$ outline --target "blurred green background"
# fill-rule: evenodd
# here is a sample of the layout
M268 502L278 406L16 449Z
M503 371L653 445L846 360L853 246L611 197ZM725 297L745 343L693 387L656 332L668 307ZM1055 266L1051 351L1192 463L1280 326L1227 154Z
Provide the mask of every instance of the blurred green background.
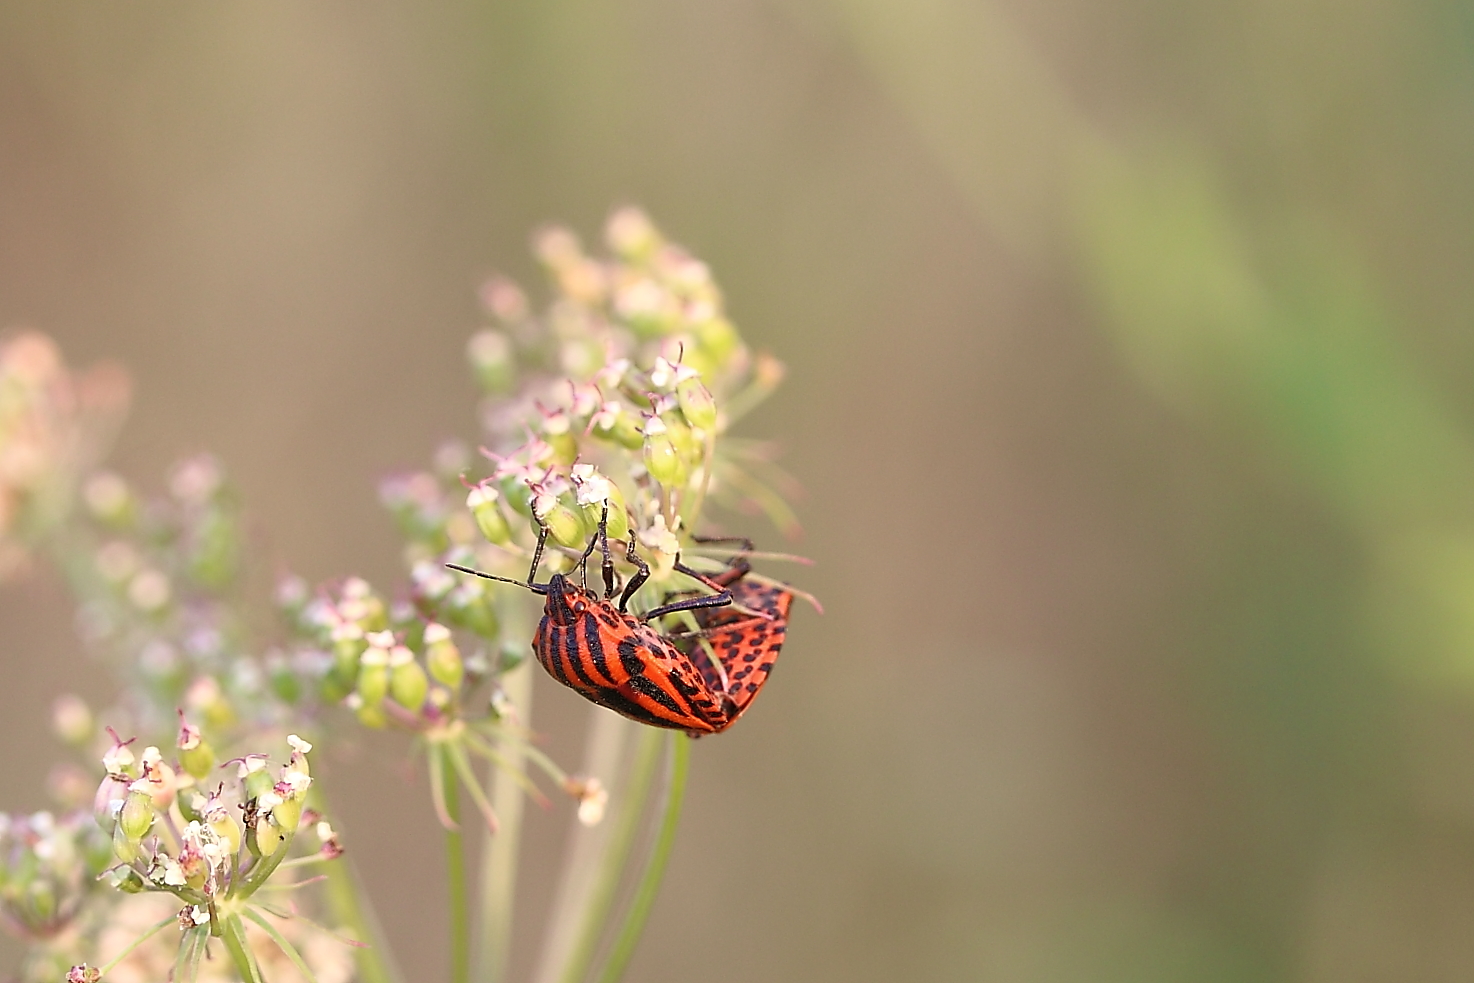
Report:
M825 616L799 611L776 679L737 729L697 745L691 800L668 879L630 978L642 981L1442 981L1474 975L1474 95L1474 6L1446 0L1034 0L632 0L614 3L87 2L0 2L0 325L44 328L76 363L116 358L135 374L138 398L114 461L145 485L182 453L220 453L250 501L264 549L309 577L397 574L397 539L374 497L379 474L425 463L437 438L475 433L462 345L478 321L474 287L494 268L533 282L527 231L552 218L592 235L611 205L634 201L713 266L743 331L790 363L789 383L742 431L783 436L787 463L806 485L803 583L826 601ZM334 764L348 840L415 980L443 975L439 851L427 798L386 739ZM3 807L44 806L49 700L62 689L108 692L78 650L61 586L44 578L3 592ZM550 814L532 837L516 966L530 964L563 830ZM575 756L584 711L572 695L542 686L536 713L558 755Z

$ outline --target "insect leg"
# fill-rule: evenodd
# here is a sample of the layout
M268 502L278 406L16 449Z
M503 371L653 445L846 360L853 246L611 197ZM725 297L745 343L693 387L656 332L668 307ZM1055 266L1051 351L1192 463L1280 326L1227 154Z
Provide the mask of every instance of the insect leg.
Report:
M660 606L642 614L641 619L646 621L679 611L726 606L732 604L731 592L723 589L720 593L690 598Z
M650 575L649 567L636 553L635 535L632 528L626 554L627 561L638 568L638 572L627 583L620 597L618 608L621 613L625 613L630 599L633 595L648 579Z
M602 572L605 589L604 599L608 602L614 595L615 590L614 581L615 570L608 541L607 524L609 506L607 500L603 505L597 533L598 542L602 555ZM629 534L633 543L633 529Z

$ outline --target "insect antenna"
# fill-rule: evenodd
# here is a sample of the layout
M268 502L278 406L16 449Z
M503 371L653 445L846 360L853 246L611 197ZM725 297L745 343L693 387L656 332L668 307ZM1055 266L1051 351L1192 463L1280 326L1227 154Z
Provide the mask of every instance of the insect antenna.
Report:
M444 564L448 569L494 581L503 582L523 587L539 595L545 595L547 591L547 585L530 583L515 579L491 574L471 568L451 563Z

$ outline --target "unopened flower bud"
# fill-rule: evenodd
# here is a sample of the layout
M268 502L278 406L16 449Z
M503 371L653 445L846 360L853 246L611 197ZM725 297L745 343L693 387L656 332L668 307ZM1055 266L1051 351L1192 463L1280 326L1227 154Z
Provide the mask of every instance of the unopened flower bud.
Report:
M101 978L101 971L84 963L70 967L63 983L97 983ZM137 893L131 891L127 893Z
M478 485L472 489L468 495L466 504L471 512L479 530L488 541L499 546L506 546L511 540L511 532L505 517L498 504L499 494L495 488L488 485Z
M154 810L152 796L145 790L129 790L118 816L118 828L126 838L136 842L148 833L154 821Z
M396 703L412 712L418 712L423 705L428 691L428 681L425 671L415 659L409 649L401 646L391 652L390 694Z
M431 623L424 630L424 641L426 648L426 660L430 675L438 682L454 691L459 689L464 677L464 663L449 630L444 626L437 623Z
M683 487L689 476L688 466L672 438L665 422L658 416L652 416L646 422L644 429L645 436L643 458L647 471L659 484L668 487Z

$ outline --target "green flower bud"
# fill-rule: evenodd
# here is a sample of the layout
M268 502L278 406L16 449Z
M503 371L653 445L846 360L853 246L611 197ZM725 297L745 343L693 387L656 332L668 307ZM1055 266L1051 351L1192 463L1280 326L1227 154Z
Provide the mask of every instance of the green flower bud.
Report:
M129 791L119 815L118 827L129 840L137 841L147 834L154 821L154 810L151 795L145 791Z
M676 394L683 415L690 426L711 433L715 430L717 415L715 400L703 384L699 375L693 372L677 384Z
M390 694L396 703L411 711L418 712L423 705L428 691L428 681L425 671L413 657L409 650L401 647L395 649L391 656Z
M464 663L448 629L441 625L433 623L425 628L426 659L429 669L429 674L438 682L452 690L458 690L464 678Z
M245 795L247 799L258 799L262 796L272 792L274 784L273 780L265 765L265 757L257 756L252 756L245 759L244 767L248 769L243 781Z
M643 456L647 471L660 484L667 487L683 487L689 476L688 466L671 437L667 426L659 416L648 418L644 430L645 438Z
M120 823L114 830L112 838L113 855L120 863L129 864L136 860L140 854L140 841L129 838L123 831Z
M511 542L511 532L506 519L498 505L499 493L495 488L488 485L478 485L469 492L466 503L472 514L479 530L488 541L499 546L504 546Z

